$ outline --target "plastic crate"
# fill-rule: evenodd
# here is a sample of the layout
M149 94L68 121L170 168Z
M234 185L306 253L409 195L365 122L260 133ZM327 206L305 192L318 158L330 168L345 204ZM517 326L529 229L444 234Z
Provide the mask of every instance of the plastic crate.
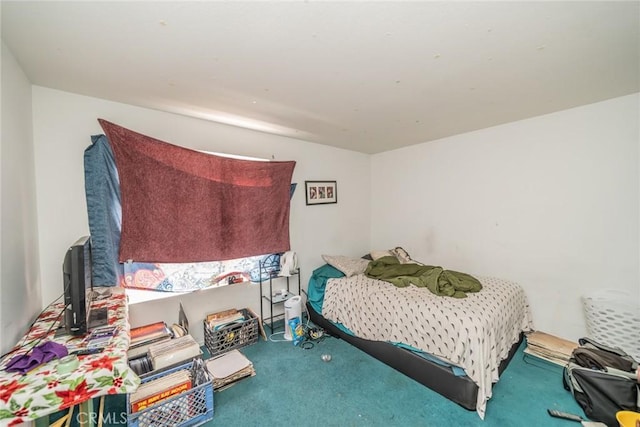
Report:
M617 290L604 290L582 297L588 336L596 341L609 346L620 348L640 362L640 308L636 305L638 300L628 293Z
M127 396L128 426L132 427L187 426L198 426L212 419L214 412L213 384L206 368L199 358L182 365L157 372L140 379L142 384L152 380L157 379L177 371L197 369L208 381L168 399L151 406L138 412L131 413L131 406L130 395Z
M203 322L205 344L210 354L211 358L231 350L247 346L258 342L259 331L258 320L248 309L240 309L245 319L245 321L228 325L216 330L210 328L205 319Z

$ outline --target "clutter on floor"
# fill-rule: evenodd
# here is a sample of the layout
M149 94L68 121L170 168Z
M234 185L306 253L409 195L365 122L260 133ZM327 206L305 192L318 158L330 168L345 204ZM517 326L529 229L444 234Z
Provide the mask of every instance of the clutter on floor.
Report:
M256 373L252 362L238 350L236 349L225 353L215 358L207 360L206 366L213 378L213 385L214 391L221 391L235 384L241 380L255 375Z
M526 335L527 346L524 351L525 354L540 358L555 364L563 366L566 365L573 351L578 345L577 343L567 340L539 331L533 331Z
M563 369L563 384L566 390L570 391L576 401L582 408L585 414L590 420L603 422L609 426L617 426L616 415L619 411L632 410L640 410L638 406L638 362L621 349L607 346L589 338L579 338L579 346L573 352L569 362Z

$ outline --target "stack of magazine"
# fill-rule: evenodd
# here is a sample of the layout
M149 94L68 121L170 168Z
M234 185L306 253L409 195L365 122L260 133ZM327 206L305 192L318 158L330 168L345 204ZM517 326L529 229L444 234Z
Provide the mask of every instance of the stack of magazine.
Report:
M214 391L219 391L229 387L241 380L256 375L255 370L251 361L237 349L225 353L222 355L207 361L206 366L213 379L213 387Z

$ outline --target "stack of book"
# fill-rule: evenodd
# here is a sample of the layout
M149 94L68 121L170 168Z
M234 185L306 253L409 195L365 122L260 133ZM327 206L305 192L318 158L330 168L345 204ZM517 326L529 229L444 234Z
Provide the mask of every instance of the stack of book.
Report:
M212 330L218 330L228 325L237 323L241 323L246 320L243 312L234 308L207 315L206 320L208 327Z
M256 375L255 370L251 361L237 349L227 352L222 355L207 361L206 366L212 377L213 381L213 387L214 391L219 391L229 387L241 380Z
M151 380L140 385L136 391L130 396L131 408L132 413L144 410L156 404L166 400L176 395L184 392L192 388L192 382L191 375L189 370L180 370L170 374Z
M527 334L527 346L524 351L525 353L548 361L562 366L566 365L573 351L579 344L542 332L535 331Z
M162 369L202 356L202 352L200 347L190 334L181 337L151 345L148 349L147 353L154 370Z
M129 359L145 356L148 349L151 345L167 341L172 338L172 332L167 326L165 322L158 322L131 329L130 334L130 345L127 354Z

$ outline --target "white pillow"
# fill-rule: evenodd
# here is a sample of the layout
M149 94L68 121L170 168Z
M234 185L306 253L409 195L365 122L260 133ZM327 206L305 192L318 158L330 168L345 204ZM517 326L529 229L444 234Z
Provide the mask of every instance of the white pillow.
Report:
M343 256L338 256L322 255L323 260L328 264L332 266L337 269L343 273L348 277L355 275L364 273L370 261L360 258L355 258Z
M372 250L370 253L371 258L374 260L387 256L394 256L394 255L391 251L387 250Z

